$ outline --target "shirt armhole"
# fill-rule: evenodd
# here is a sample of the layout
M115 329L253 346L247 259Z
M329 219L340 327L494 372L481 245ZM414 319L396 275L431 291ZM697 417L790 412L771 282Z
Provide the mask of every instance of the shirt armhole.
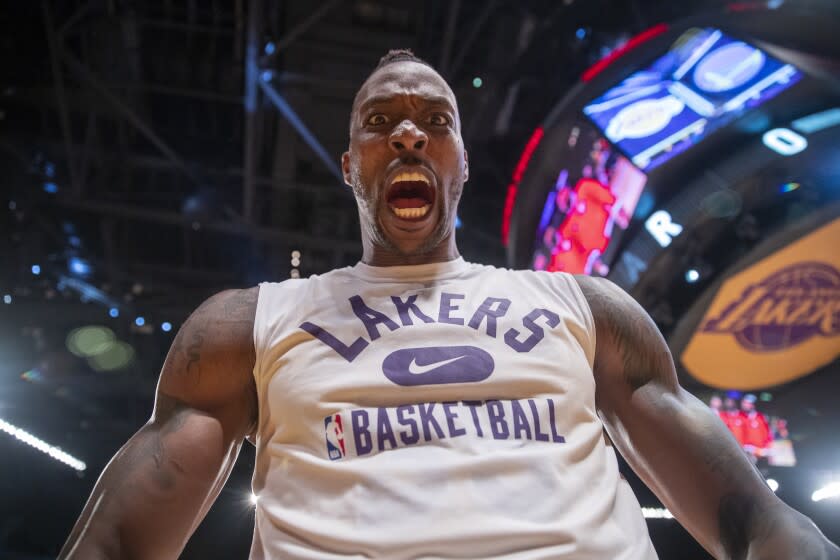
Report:
M577 281L572 274L564 272L557 272L557 277L562 279L564 286L562 292L567 294L574 312L585 332L586 340L587 343L582 345L590 368L594 368L594 362L597 339L594 318L590 306Z

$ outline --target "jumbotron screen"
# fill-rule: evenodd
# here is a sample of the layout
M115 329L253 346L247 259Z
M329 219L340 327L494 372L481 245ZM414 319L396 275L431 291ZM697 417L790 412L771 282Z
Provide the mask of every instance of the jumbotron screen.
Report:
M647 176L622 155L602 136L586 122L572 128L568 141L569 152L564 160L569 164L561 169L552 188L547 195L540 219L532 265L535 270L560 271L607 276L610 259L608 247L615 246L616 236L628 226L647 181Z
M799 70L774 58L763 51L713 28L694 28L682 35L668 52L647 68L633 74L584 107L584 112L600 129L607 139L619 147L639 168L648 172L701 140L711 132L727 124L747 110L758 106L799 81L803 77Z

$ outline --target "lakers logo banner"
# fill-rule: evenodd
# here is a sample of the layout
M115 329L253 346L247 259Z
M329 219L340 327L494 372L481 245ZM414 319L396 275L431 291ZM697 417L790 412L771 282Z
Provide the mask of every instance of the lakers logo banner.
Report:
M717 387L750 390L781 384L807 375L840 355L840 220L835 220L735 275L723 284L681 356L682 363L691 374L705 384Z

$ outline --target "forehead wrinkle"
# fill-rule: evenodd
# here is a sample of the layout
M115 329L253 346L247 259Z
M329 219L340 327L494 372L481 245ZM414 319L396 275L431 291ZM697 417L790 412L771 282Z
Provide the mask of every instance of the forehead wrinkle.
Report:
M361 112L375 105L386 105L405 100L409 103L416 103L418 102L433 106L442 106L454 112L456 111L451 102L447 97L438 95L425 95L421 93L415 93L406 92L400 93L382 95L378 95L367 99L360 105L359 110Z
M354 98L352 112L359 113L369 105L368 95L373 99L398 95L415 95L426 98L439 98L445 101L445 105L453 112L460 131L460 116L456 98L450 86L436 70L425 65L409 61L393 63L380 69L369 76ZM383 88L387 93L370 96L372 85L378 90Z

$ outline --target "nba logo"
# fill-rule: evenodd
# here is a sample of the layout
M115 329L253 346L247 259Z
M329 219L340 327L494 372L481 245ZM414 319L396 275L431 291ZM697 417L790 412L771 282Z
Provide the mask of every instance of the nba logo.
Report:
M341 415L338 413L325 418L326 444L329 458L332 460L338 460L342 458L346 455L345 445L343 431L343 425Z

